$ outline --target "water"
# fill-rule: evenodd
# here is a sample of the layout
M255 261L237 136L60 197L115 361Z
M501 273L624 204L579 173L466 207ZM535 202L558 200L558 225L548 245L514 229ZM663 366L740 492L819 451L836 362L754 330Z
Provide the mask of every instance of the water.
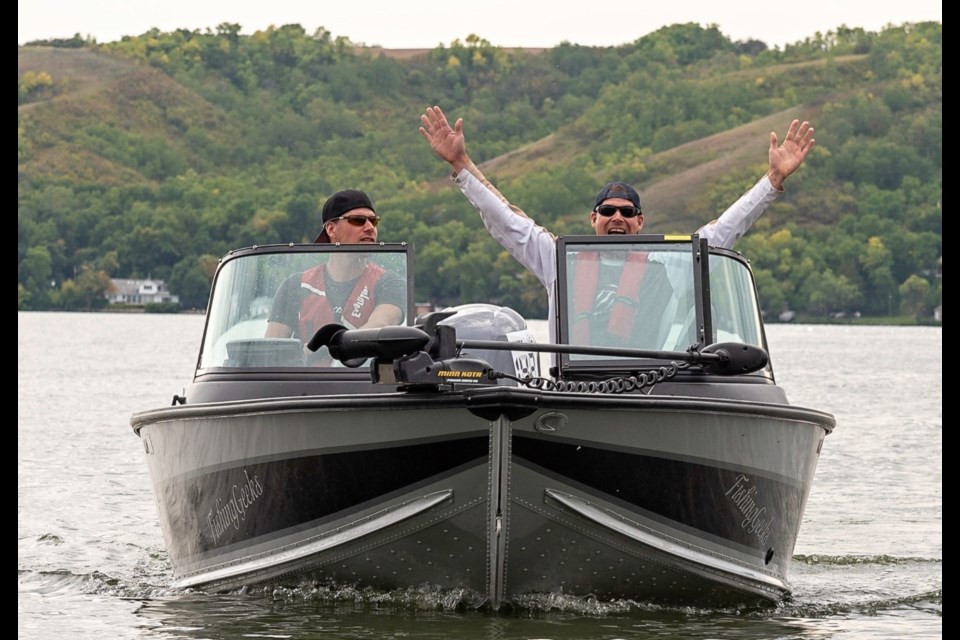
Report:
M942 332L940 328L773 325L766 327L775 369L792 402L834 413L839 426L826 440L799 537L790 576L795 594L778 607L736 610L675 609L546 594L508 612L492 613L465 606L458 594L420 590L386 593L340 589L252 589L218 596L170 588L171 577L141 444L128 425L131 412L166 405L192 375L204 317L200 316L28 313L18 314L18 637L25 640L74 639L268 638L657 639L670 638L889 639L942 637ZM545 322L531 322L532 329L545 341Z

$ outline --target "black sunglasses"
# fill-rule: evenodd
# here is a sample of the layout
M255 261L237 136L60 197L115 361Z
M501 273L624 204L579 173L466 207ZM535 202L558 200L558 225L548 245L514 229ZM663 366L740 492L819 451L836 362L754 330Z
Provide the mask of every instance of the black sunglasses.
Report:
M598 205L595 210L598 214L604 217L611 217L619 211L622 217L627 219L636 217L642 213L639 208L631 205L627 206L603 205Z
M363 227L367 222L371 223L373 227L377 227L381 221L381 217L377 216L366 216L358 214L356 215L347 215L332 219L331 222L344 221L356 227Z

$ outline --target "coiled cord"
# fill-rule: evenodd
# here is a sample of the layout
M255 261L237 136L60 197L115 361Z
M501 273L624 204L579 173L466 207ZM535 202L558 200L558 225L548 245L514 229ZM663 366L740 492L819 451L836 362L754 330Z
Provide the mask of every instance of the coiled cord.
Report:
M688 368L689 363L681 363L671 362L670 364L651 371L640 373L634 376L618 377L600 381L575 381L553 380L541 377L529 378L521 378L500 372L489 372L492 379L503 378L515 381L519 385L537 390L582 393L617 394L629 393L646 389L650 389L657 384L675 376L680 370Z

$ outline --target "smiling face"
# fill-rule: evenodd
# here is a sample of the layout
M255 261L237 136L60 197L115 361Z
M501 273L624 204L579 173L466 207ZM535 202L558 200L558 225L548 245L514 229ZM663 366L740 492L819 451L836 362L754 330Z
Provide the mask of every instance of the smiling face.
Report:
M351 244L368 243L375 243L377 239L377 229L372 222L377 217L372 209L362 207L348 211L338 218L328 221L324 226L331 243ZM360 225L353 224L361 217L369 219L364 224Z
M615 235L638 234L643 226L643 213L631 218L624 218L619 211L610 216L602 216L595 209L591 214L591 224L597 235ZM624 198L607 198L597 208L607 205L618 207L634 207L633 202Z

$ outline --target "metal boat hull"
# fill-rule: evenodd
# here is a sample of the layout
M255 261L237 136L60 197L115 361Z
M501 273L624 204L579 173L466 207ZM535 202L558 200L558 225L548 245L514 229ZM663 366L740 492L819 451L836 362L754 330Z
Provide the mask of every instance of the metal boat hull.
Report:
M788 569L823 441L834 425L832 416L775 402L662 396L564 393L505 387L480 387L456 392L348 394L185 405L135 414L132 424L142 437L177 586L221 590L257 583L320 580L386 589L425 585L470 591L497 607L533 591L707 605L720 605L781 598L789 592Z

